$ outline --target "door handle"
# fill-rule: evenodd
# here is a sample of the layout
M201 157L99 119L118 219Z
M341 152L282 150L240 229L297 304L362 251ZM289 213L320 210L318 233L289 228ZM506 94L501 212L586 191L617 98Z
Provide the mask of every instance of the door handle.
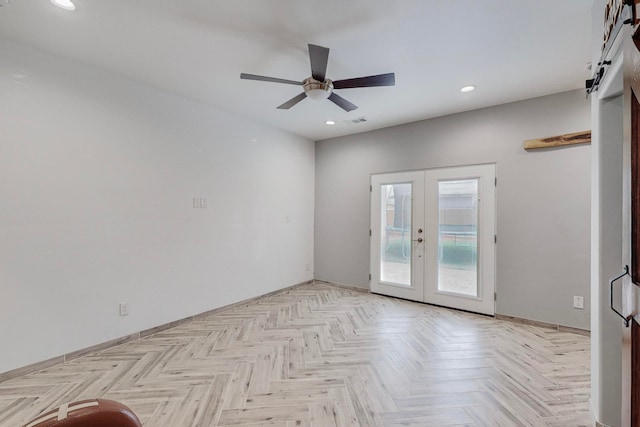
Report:
M417 238L419 239L412 240L417 242L419 243L423 242L423 238L421 237Z
M632 316L626 317L614 307L613 295L613 291L614 283L625 276L629 274L629 269L628 265L625 265L624 272L620 275L610 281L610 306L611 310L615 312L619 317L623 319L625 327L629 327L629 323Z

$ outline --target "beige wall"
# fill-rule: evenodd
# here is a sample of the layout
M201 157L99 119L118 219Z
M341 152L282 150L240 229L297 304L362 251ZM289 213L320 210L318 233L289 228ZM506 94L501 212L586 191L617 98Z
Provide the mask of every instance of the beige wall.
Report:
M590 145L528 151L523 150L524 140L590 129L590 105L582 90L568 92L350 136L316 142L315 278L367 288L369 269L369 178L374 173L496 162L498 179L497 196L497 313L580 328L589 329L590 156ZM572 309L573 295L585 296L585 310Z

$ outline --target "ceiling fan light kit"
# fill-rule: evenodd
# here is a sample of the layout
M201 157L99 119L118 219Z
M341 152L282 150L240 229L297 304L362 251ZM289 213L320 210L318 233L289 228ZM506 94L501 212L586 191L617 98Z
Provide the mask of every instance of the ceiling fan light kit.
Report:
M327 79L323 82L317 81L311 77L304 80L303 85L304 91L307 97L314 100L321 100L329 98L331 94L334 87L331 80Z
M63 9L66 10L71 11L75 10L76 7L74 3L70 0L51 0L52 3L58 7Z
M294 97L277 107L279 109L289 109L304 99L309 98L315 100L321 100L328 99L339 107L348 112L357 109L357 106L334 92L334 89L343 89L364 87L385 86L395 86L395 74L391 73L333 81L325 77L328 62L329 48L311 44L308 45L312 75L301 82L290 80L245 73L241 73L240 78L244 79L296 85L302 85L304 92Z

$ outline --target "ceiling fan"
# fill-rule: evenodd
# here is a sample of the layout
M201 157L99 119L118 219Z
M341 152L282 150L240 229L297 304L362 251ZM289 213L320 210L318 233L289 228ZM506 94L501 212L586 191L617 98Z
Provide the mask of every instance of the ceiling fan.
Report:
M312 75L301 82L290 80L251 74L241 73L240 78L243 79L263 81L303 86L304 91L276 108L281 109L289 109L307 97L316 100L328 99L341 108L348 112L354 110L359 107L333 92L336 89L383 86L395 86L395 74L391 73L333 81L325 77L328 62L329 48L311 44L308 44L309 53Z

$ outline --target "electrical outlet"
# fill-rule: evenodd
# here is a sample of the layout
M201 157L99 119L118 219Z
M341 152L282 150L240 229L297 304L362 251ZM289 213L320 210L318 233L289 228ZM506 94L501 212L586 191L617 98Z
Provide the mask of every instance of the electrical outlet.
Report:
M130 310L129 303L120 303L119 306L119 312L120 316L125 316L129 315Z
M573 299L573 307L577 309L584 309L584 297L582 296L574 296Z

